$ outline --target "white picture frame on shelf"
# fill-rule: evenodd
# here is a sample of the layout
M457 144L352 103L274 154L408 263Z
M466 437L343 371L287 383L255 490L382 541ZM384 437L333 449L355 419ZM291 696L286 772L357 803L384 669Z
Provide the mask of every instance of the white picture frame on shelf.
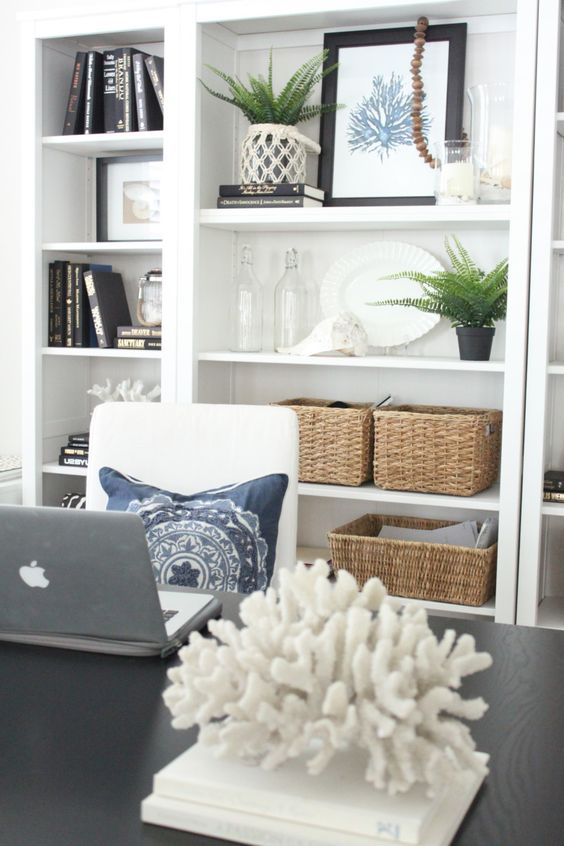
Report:
M160 240L162 236L160 206L162 171L162 156L151 155L147 156L121 156L97 159L97 241L129 241Z

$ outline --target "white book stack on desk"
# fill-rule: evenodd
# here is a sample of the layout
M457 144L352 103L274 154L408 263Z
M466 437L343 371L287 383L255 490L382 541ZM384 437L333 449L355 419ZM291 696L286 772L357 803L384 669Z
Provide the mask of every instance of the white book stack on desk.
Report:
M391 797L375 789L364 779L365 757L359 750L339 753L320 776L308 776L303 760L288 761L278 770L266 772L259 767L248 766L236 760L215 758L211 749L197 743L155 775L153 793L142 802L142 821L258 846L376 846L392 843L422 846L449 846L482 781L482 776L471 772L460 773L435 799L426 798L424 785L417 785L407 793Z

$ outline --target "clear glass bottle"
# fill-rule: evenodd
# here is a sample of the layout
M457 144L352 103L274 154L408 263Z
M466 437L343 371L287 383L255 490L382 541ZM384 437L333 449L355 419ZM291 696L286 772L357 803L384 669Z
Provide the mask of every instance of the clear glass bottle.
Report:
M286 268L282 277L276 286L274 296L274 347L276 351L281 351L296 344L305 338L311 331L317 310L317 294L315 285L306 283L301 276L298 269L298 252L292 247L286 253Z
M254 273L252 251L250 245L243 245L241 253L241 261L239 273L236 281L232 297L231 318L231 333L230 350L238 352L256 352L262 350L263 289L260 282Z

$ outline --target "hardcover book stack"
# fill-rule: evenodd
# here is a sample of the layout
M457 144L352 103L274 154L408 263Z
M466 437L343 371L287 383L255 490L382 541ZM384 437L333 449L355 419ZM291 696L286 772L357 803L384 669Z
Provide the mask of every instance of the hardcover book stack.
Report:
M257 183L251 184L219 185L218 208L279 208L318 207L323 205L324 191L304 183Z
M121 349L156 350L161 350L162 346L162 330L160 326L151 327L135 325L117 326L117 336L114 341L114 348Z
M58 462L60 466L83 467L88 467L89 436L89 432L73 434L68 436L68 441L67 445L62 447L60 453Z
M544 473L543 501L556 502L560 502L564 503L564 470L549 470Z
M164 96L164 61L162 57L149 55L133 47L122 47L102 52L94 51L76 53L62 135L162 130L163 126Z

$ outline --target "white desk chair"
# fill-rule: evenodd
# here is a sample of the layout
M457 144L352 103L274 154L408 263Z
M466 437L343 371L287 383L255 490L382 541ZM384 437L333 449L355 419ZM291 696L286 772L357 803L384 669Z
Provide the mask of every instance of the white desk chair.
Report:
M278 407L204 404L178 405L159 403L104 403L95 409L90 428L90 442L86 489L86 507L90 509L106 509L107 497L99 482L98 472L101 467L108 466L152 485L180 493L188 494L232 483L238 483L272 473L286 473L289 479L279 523L274 576L281 567L294 567L296 559L297 523L298 438L298 418L291 410Z

